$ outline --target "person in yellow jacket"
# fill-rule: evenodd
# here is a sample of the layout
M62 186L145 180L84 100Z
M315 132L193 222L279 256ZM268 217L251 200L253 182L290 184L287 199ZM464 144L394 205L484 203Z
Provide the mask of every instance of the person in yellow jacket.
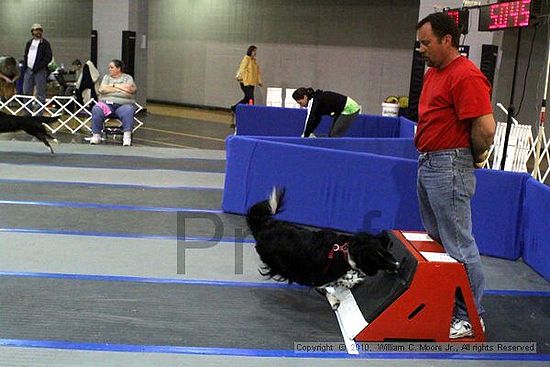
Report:
M239 68L235 77L237 81L239 81L241 89L244 93L244 98L230 108L233 112L238 104L254 104L254 86L262 86L261 75L259 66L256 61L256 57L257 47L253 45L249 46L246 54L241 61Z

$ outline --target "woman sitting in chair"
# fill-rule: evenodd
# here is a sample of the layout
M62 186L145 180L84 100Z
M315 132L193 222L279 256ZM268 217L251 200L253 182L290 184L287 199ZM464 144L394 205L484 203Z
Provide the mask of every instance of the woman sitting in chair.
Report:
M114 58L109 64L109 74L104 76L98 92L98 102L92 109L92 131L93 135L90 141L91 144L99 144L101 141L101 133L103 129L104 122L107 117L117 118L121 120L123 127L123 146L130 146L132 142L132 134L135 109L134 105L135 101L135 95L137 88L131 75L123 73L123 62Z

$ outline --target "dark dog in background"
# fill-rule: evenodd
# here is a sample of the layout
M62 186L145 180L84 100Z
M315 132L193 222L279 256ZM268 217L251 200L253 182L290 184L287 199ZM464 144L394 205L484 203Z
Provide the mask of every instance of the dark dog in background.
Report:
M57 121L58 117L28 116L22 116L10 115L0 111L0 133L23 131L35 137L47 146L52 154L55 153L51 143L57 141L54 137L50 135L45 125Z
M389 251L390 239L385 231L377 236L365 232L352 235L344 234L329 230L312 230L274 219L273 215L281 210L285 190L274 188L269 199L255 204L247 212L247 223L256 241L256 250L265 266L260 270L261 274L278 281L286 281L316 288L324 293L329 292L328 298L334 310L339 306L339 299L330 299L330 290L337 286L343 286L350 289L361 283L368 276L373 276L380 270L396 272L400 264Z
M7 100L16 94L16 87L15 82L20 78L19 66L17 62L14 57L8 56L0 56L0 99Z

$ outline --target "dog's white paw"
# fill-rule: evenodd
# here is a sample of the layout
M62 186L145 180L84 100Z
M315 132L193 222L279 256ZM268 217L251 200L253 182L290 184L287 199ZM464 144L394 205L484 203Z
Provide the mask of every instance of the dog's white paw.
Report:
M331 306L332 310L336 311L340 305L340 299L335 295L335 291L337 291L332 287L328 287L324 288L326 298Z
M333 295L327 294L327 298L331 306L332 310L336 311L339 308L340 304L340 300L336 297Z

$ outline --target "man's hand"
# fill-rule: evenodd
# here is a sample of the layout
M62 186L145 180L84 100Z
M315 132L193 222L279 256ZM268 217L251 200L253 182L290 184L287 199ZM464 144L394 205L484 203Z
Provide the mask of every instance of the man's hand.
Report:
M482 168L489 157L489 151L487 150L480 155L476 157L474 157L474 166L477 168Z

